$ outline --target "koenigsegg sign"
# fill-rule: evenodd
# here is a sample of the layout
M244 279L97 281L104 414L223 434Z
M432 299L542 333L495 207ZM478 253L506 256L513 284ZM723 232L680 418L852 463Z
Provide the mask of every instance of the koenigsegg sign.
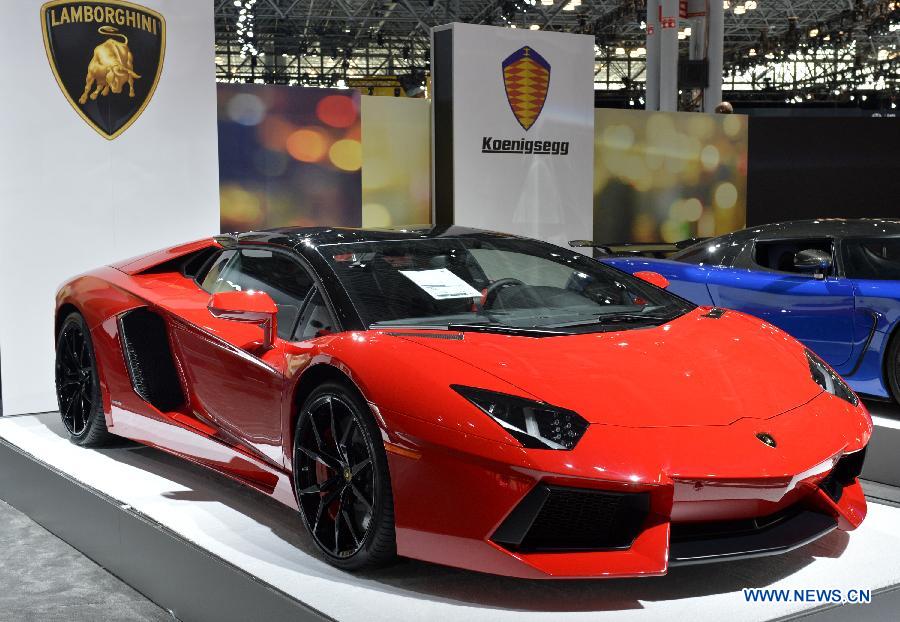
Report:
M593 199L592 192L594 133L593 83L594 67L594 39L590 36L455 23L434 28L432 68L435 223L453 223L531 236L564 245L571 239L581 239L593 226Z
M135 122L152 98L162 70L166 44L165 20L161 14L136 4L119 0L96 2L77 0L54 0L41 6L41 20L46 52L54 75L65 97L82 118L102 136L110 140L117 137Z
M530 46L524 46L504 59L501 64L503 80L506 96L511 111L519 125L527 132L537 120L547 99L550 86L551 67L544 57ZM487 154L569 155L569 141L498 138L483 135L481 152Z

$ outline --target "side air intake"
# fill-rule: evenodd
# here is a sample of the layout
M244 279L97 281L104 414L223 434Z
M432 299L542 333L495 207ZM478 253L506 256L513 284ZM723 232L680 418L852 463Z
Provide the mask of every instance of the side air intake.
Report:
M119 320L121 340L126 363L135 392L146 401L160 411L171 411L183 405L185 400L171 350L165 322L159 315L143 307L124 314Z
M629 548L642 529L649 512L650 498L648 493L622 493L590 489L581 489L539 484L522 500L492 535L491 540L510 550L525 552L620 550Z

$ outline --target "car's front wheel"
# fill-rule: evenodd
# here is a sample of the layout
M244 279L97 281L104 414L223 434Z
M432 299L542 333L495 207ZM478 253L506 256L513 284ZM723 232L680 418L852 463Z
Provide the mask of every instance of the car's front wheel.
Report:
M328 382L318 387L303 403L296 427L293 456L294 485L303 522L317 545L335 566L352 570L379 566L394 560L396 551L392 493L386 455L377 425L367 404L353 388L338 382Z
M112 437L107 428L102 405L101 392L95 354L89 331L83 317L74 311L65 318L58 334L56 348L55 379L57 397L62 421L74 443L84 446L98 446L106 444Z

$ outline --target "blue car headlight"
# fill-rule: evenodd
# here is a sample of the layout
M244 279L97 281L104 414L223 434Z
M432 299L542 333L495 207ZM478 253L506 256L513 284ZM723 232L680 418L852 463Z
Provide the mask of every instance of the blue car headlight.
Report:
M572 450L588 428L588 422L575 412L524 398L477 388L451 384L451 388L469 401L490 417L526 448L565 450Z
M825 391L850 403L856 407L859 403L859 399L842 378L832 371L822 359L809 350L805 350L806 355L813 380Z

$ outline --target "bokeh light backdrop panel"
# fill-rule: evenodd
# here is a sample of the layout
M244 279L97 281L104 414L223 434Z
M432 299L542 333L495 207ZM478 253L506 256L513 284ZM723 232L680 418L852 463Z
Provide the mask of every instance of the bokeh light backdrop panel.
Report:
M241 231L283 226L361 226L361 178L362 156L359 95L357 91L249 84L245 85L218 84L218 116L221 222L222 231Z
M431 125L430 102L424 99L366 96L361 97L362 138L362 226L377 227L431 223L431 172L430 168L431 146Z
M748 133L747 117L742 115L718 115L610 109L596 109L595 114L594 210L593 239L600 242L674 242L689 238L714 236L745 227L746 218Z

